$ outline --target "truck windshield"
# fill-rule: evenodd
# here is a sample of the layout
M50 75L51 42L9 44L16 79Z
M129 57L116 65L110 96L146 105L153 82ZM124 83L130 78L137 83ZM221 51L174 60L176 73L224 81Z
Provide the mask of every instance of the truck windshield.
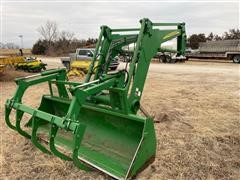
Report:
M85 50L79 50L79 53L77 54L82 55L87 55L87 52L89 51Z

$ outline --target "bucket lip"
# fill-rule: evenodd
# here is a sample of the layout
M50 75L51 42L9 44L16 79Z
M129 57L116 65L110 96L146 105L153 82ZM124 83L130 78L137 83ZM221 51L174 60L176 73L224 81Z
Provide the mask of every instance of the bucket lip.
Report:
M108 111L113 115L123 118L128 118L132 120L140 122L145 123L145 117L140 116L135 114L124 114L120 112L117 112L111 109L111 108L99 106L96 105L91 103L86 103L82 105L82 108L90 109L94 111L103 112L101 113L106 113L106 111ZM64 98L56 96L46 95L42 96L48 99L52 99L59 100L57 99L61 100L58 102L69 104L71 103L71 99Z
M125 178L121 176L117 176L113 174L108 171L107 171L104 169L98 166L93 163L92 163L89 161L85 159L80 156L78 156L79 159L84 162L97 169L100 170L100 171L105 173L106 174L107 174L112 177L116 179L120 179L124 178L125 180Z
M119 176L115 175L112 173L108 171L103 168L102 168L91 162L80 156L78 156L78 159L87 164L93 167L94 168L95 168L104 173L116 179L127 179L123 176ZM61 146L56 144L57 148L64 150L66 150L65 148ZM49 141L45 139L41 139L43 140L47 143L49 143Z
M139 149L140 149L144 139L144 133L146 126L146 121L144 118L144 126L142 131L142 135L139 143L136 150L134 155L130 164L126 175L125 178L126 180L128 177L130 172L136 158L139 151Z

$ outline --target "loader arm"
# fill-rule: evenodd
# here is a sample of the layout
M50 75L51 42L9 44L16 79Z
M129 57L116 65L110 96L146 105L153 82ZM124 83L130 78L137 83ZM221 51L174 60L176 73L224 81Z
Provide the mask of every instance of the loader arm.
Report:
M132 112L130 113L136 114L139 109L140 105L140 101L146 78L148 70L151 60L161 48L161 44L172 39L177 38L177 55L182 57L185 53L185 46L186 42L185 23L153 23L147 19L142 19L140 29L133 28L131 29L111 29L106 26L101 27L101 31L99 39L94 56L91 67L88 72L85 82L88 82L93 74L93 69L96 59L96 57L100 56L96 74L95 73L94 80L98 79L102 75L106 74L111 60L118 54L122 47L134 43L136 47L134 51L133 57L129 65L128 76L128 81L126 85L122 89L121 94L129 94L129 96L123 101L127 101L127 109L126 104L122 105L125 107L117 107L127 113ZM157 27L161 27L164 26L173 26L177 28L173 29L165 29L163 30L155 28ZM122 101L122 96L115 91L112 96L118 97L117 96L121 97L121 99L114 98L114 101ZM132 32L129 34L115 34L118 33L123 33L127 33ZM132 33L133 32L137 34Z

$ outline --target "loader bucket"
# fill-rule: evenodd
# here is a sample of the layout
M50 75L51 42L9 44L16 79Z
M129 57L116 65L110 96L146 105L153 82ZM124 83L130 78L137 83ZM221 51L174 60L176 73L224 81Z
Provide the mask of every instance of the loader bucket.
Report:
M52 124L39 118L40 123L38 130L38 134L46 134L43 136L50 136L48 139L54 138L54 142L50 142L50 147L52 146L53 153L63 159L68 160L73 159L75 165L82 163L95 168L106 173L111 176L118 179L125 179L136 174L144 164L153 159L155 154L156 144L155 134L152 119L145 118L134 115L125 115L95 106L84 105L80 110L78 118L78 122L83 128L82 132L73 132L69 131L67 132L61 129L56 133ZM43 96L41 104L38 110L56 116L61 117L65 116L69 108L71 101L67 99L65 100L62 98L50 96ZM64 150L65 154L68 152L73 152L73 154L72 158L60 152L60 151ZM77 148L77 152L73 151ZM55 134L51 132L55 131Z

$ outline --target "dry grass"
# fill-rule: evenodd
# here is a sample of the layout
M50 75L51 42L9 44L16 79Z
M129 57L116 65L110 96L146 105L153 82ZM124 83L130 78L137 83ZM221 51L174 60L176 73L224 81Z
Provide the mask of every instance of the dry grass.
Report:
M219 74L215 73L198 73L194 74L190 71L180 75L179 72L172 72L168 74L151 74L149 80L153 83L148 83L144 95L143 101L145 106L160 123L155 124L158 138L158 148L156 162L141 175L138 176L156 179L239 179L240 175L240 134L239 130L240 126L240 114L239 110L240 106L239 76L233 75L223 72Z
M143 107L160 122L155 124L158 145L156 158L154 163L149 166L136 177L138 179L240 179L240 111L240 89L239 78L240 74L238 65L231 64L200 62L188 62L185 64L155 64L151 67L143 96ZM104 179L109 179L109 177L97 171L89 172L80 171L70 163L62 161L55 157L46 155L42 153L33 146L32 143L6 127L3 118L3 107L4 101L12 95L15 89L14 82L1 82L0 93L1 133L1 173L2 178L13 179ZM28 96L24 98L24 102L36 107L41 95L45 90L45 86L41 86L41 88L35 87L27 92Z
M3 73L0 73L0 82L3 82L1 83L5 82L14 81L15 78L18 77L22 77L27 76L32 74L30 73L29 73L22 71L16 71L15 72L14 67L6 67Z
M15 55L19 54L19 49L0 49L0 56L4 56ZM23 49L23 54L26 55L31 55L31 49Z

